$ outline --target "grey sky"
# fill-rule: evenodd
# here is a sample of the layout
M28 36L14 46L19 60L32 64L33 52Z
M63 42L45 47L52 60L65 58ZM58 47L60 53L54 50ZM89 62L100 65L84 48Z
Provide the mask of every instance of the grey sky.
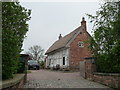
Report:
M82 17L85 17L85 19L87 22L87 29L90 34L91 34L91 31L93 24L89 23L90 19L89 21L88 16L86 16L86 12L87 13L94 15L96 14L94 13L98 10L99 6L99 3L97 2L22 2L21 5L28 9L31 9L32 11L31 20L29 22L29 30L27 34L27 38L24 40L24 44L23 46L24 52L28 51L28 48L34 45L40 45L45 51L57 40L60 33L63 35L61 36L63 36L69 33L75 29L79 26L80 26L81 21Z

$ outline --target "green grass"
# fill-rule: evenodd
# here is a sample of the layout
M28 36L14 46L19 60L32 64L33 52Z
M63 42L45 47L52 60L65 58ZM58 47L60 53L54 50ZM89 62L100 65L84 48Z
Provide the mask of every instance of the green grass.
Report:
M31 70L27 70L27 73L31 73Z

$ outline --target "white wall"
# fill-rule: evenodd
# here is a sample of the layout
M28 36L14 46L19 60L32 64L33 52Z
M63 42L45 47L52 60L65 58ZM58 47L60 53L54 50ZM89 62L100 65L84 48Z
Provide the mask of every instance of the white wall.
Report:
M58 64L61 66L59 67L63 67L61 68L69 66L69 49L64 49L66 50L62 50L55 53L51 55L48 55L48 57L46 61L46 66L52 67L57 65ZM65 65L63 65L63 57L65 57ZM50 62L50 66L49 64Z

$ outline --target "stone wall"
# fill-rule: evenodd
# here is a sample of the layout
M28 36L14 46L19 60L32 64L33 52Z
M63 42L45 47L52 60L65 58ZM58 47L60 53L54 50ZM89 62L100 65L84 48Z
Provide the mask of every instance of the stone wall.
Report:
M20 87L21 89L26 81L26 75L24 74L16 74L13 79L6 80L2 81L2 90L8 90L12 89L19 90Z
M114 88L120 88L120 73L100 73L96 72L96 67L94 63L94 60L86 60L85 63L85 78L89 80L93 80L94 81L108 86Z

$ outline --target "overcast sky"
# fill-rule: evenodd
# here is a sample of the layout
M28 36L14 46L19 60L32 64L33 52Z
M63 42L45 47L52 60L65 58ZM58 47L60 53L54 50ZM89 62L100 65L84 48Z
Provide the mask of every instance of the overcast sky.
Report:
M34 45L40 45L45 51L57 40L60 33L64 36L72 31L78 27L81 23L82 17L85 17L85 19L87 23L87 30L91 35L91 31L93 26L94 25L89 22L90 21L86 15L86 13L90 14L95 15L95 14L99 7L99 2L21 2L21 5L26 8L32 10L31 16L31 20L27 23L29 23L29 30L27 34L27 38L24 41L23 46L24 52L28 51L28 48Z

